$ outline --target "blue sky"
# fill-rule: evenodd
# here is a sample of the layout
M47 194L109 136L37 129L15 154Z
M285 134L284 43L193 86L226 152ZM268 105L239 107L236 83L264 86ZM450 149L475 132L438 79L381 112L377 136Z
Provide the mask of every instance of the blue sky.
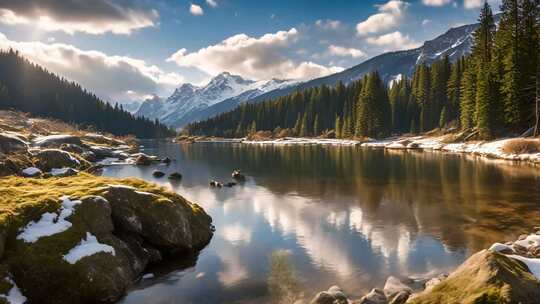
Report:
M322 1L308 0L284 1L213 0L182 1L178 0L97 0L93 1L59 0L44 1L34 0L12 0L0 2L0 48L18 48L23 55L55 72L80 83L107 100L124 102L142 99L154 93L165 97L184 81L201 85L220 72L226 71L252 79L288 78L307 79L321 76L350 67L383 52L417 47L424 41L435 37L451 27L474 22L483 0L347 0ZM497 7L498 1L489 1Z

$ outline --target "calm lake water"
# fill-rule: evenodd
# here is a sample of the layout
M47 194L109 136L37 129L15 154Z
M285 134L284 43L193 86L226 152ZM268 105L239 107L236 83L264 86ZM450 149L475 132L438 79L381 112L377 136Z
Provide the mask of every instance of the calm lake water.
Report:
M270 273L269 258L274 252L281 252L293 266L298 288L309 298L317 292L337 283L354 299L375 286L381 287L388 275L424 276L451 270L471 254L497 241L514 240L519 233L528 232L540 219L540 168L461 155L411 151L396 152L355 147L294 146L286 147L212 143L178 144L161 141L144 142L146 153L176 159L170 166L158 165L148 167L120 166L107 168L103 175L119 177L137 177L164 185L204 207L214 220L216 232L210 244L196 257L189 261L173 261L153 267L154 278L142 280L120 303L268 303L274 294L267 284ZM208 186L209 180L229 181L231 173L237 167L248 176L246 183L232 188L215 189ZM152 177L155 168L167 172L180 171L185 177L178 183Z

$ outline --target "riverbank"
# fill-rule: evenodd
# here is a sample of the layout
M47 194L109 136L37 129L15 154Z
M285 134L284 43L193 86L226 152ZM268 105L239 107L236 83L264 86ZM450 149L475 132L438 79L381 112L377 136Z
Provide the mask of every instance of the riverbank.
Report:
M378 148L392 150L423 150L476 155L490 158L514 161L523 161L536 164L540 164L540 139L536 138L512 137L499 139L491 141L456 141L456 138L461 138L460 134L445 134L447 135L435 136L426 135L418 136L408 136L394 137L378 140L367 139L363 140L349 139L305 138L299 138L289 137L274 139L251 140L247 138L228 139L218 138L192 138L182 140L189 143L203 142L216 142L235 143L259 145L275 145L279 146L296 145L319 145L342 146L357 146L371 148Z
M535 227L533 233L528 235L522 235L515 242L499 243L493 244L489 249L480 251L474 254L461 264L456 270L449 274L442 274L429 278L388 277L383 288L375 288L358 300L349 299L341 288L337 286L332 286L326 291L319 292L309 303L314 304L339 303L372 304L403 304L408 303L417 304L452 303L470 304L481 303L510 303L533 304L538 303L540 295L540 227Z

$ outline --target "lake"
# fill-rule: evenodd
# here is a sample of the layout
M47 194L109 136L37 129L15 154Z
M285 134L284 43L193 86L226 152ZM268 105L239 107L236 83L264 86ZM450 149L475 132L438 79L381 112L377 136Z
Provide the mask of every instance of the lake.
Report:
M137 177L163 185L199 204L212 216L216 231L211 243L196 257L155 265L149 271L156 277L140 281L120 303L266 303L277 297L276 288L268 285L269 278L286 278L285 287L302 293L309 299L317 292L337 284L352 298L357 298L374 287L382 287L388 275L424 277L452 270L471 254L498 241L514 240L520 233L530 232L540 215L540 170L533 166L480 158L475 156L415 151L396 151L342 146L266 146L225 143L180 144L163 141L143 141L145 153L175 159L169 166L158 164L149 167L117 166L105 168L103 175L118 177ZM235 187L218 189L209 187L210 179L228 182L234 169L241 169L247 176L246 182ZM184 176L181 182L153 178L152 173L156 168L168 173L178 171ZM286 267L271 267L271 257L285 260Z

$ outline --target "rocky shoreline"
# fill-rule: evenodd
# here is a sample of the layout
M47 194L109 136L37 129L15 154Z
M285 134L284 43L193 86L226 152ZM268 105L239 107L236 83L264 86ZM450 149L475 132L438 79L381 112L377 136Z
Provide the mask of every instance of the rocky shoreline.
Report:
M468 304L483 303L511 303L532 304L537 303L540 298L540 227L535 227L531 235L522 235L515 242L495 243L488 249L475 253L450 274L443 274L430 278L421 279L389 277L383 288L374 288L367 294L359 299L349 299L339 286L332 286L326 291L319 292L309 303L314 304L402 304L406 303L419 304L452 303Z
M103 166L119 164L149 165L155 162L171 162L138 152L139 146L134 138L120 138L77 129L59 122L30 118L19 112L0 112L0 303L109 303L117 301L135 283L143 277L148 266L169 258L191 258L211 241L214 231L211 217L198 205L188 201L179 195L153 184L136 179L113 179L95 175Z

